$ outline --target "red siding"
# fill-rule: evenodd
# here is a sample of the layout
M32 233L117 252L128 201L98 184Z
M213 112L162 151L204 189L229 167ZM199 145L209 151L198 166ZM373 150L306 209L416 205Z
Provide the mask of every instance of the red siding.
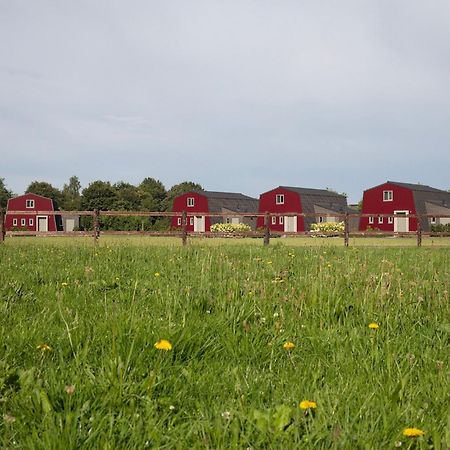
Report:
M25 229L29 231L37 231L37 211L54 211L52 199L33 194L26 194L24 195L9 199L7 207L7 212L5 219L5 226L6 230L10 230L14 227ZM48 231L57 231L55 216L48 216ZM8 211L27 211L34 212L34 214L19 214L11 215ZM26 200L34 200L35 203L33 208L26 208ZM13 225L13 220L17 218L17 225ZM22 220L25 220L25 226L22 226ZM31 226L30 224L30 219L34 220Z
M361 218L359 227L360 231L365 231L368 227L375 228L384 231L394 231L394 223L388 223L388 218L385 217L381 225L376 214L393 214L393 212L398 210L409 211L410 214L416 214L413 193L410 189L386 182L385 184L366 190L363 195L362 214L373 214L374 218L374 223L369 225L369 217L365 217ZM383 191L387 190L393 191L393 201L383 201ZM409 218L409 231L416 231L417 227L417 219Z
M178 212L182 213L184 210L188 213L196 212L201 213L209 213L208 201L207 197L201 194L194 192L189 192L176 197L175 197L172 210L174 212ZM181 215L172 217L171 224L172 228L181 228L182 226L178 224L178 219L182 219ZM209 217L205 217L205 231L208 232L210 231L211 222ZM188 216L187 227L187 231L192 232L194 231L194 226L189 217ZM194 206L187 206L187 198L194 198Z
M281 188L277 188L260 195L259 206L259 212L263 213L267 212L272 213L294 213L292 212L302 213L302 209L300 195L294 192ZM276 224L272 224L272 218L269 222L269 228L274 231L283 232L284 230L284 223L280 224L279 216L276 219ZM297 216L297 232L304 232L304 221L302 216ZM284 194L284 204L276 204L276 194ZM257 223L257 227L260 228L264 226L264 217L258 217Z

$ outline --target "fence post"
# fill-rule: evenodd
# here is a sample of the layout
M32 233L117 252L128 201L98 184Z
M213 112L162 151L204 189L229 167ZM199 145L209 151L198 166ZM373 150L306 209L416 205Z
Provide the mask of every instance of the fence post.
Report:
M185 246L186 246L187 242L187 215L186 211L183 211L182 214L182 245Z
M5 225L5 216L3 208L0 207L0 243L3 243L5 240L5 232L6 234Z
M267 212L266 211L264 218L264 244L265 246L269 245L270 241L270 231L269 224L270 214Z
M95 209L94 212L94 235L94 242L97 243L100 235L100 230L99 217L100 213L98 209Z
M417 218L417 246L420 247L421 247L422 243L422 229L420 217L419 215Z
M347 211L344 218L344 243L345 247L348 247L349 245L349 215Z

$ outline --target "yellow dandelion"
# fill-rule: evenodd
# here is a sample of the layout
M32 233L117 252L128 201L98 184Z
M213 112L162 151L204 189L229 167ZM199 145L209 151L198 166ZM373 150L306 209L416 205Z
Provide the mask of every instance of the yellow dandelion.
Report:
M316 409L317 407L317 403L313 401L305 400L304 400L300 402L299 407L300 409L305 410L312 409Z
M61 285L63 287L67 287L68 285L68 283L66 282L62 282Z
M272 264L272 261L270 260L268 261L267 262L268 265Z
M37 345L36 349L41 350L43 353L52 351L52 349L49 345L45 343L40 343L42 344Z
M424 431L417 428L405 428L403 431L403 435L407 437L419 437L425 435L425 433Z
M295 344L292 342L288 341L283 344L283 348L286 350L291 350L295 348Z
M154 275L156 277L160 277L160 273L159 272L155 272Z
M159 350L167 351L172 350L172 345L168 340L162 339L161 339L154 344L154 347Z
M371 323L369 323L368 327L371 329L376 330L380 327L379 326L377 323L373 322Z

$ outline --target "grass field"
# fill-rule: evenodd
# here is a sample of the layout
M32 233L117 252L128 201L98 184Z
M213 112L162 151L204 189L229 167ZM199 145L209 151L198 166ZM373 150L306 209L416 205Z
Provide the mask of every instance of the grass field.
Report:
M119 238L102 238L96 247L87 239L10 238L0 248L0 447L5 449L230 448L321 449L450 448L450 322L449 303L450 251L444 245L426 244L423 248L383 247L381 239L373 239L377 248L334 246L333 239L319 240L312 246L306 246L298 239L276 239L265 249L259 240L195 240L184 249L178 240ZM405 427L424 430L424 437L403 437ZM166 351L155 348L155 342L168 339L173 349ZM304 411L298 405L306 399L317 405ZM377 323L378 329L369 329L369 323Z

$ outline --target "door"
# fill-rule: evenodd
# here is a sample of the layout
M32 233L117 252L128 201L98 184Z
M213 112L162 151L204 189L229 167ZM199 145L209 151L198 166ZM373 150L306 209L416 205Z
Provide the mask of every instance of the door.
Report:
M68 232L72 232L74 230L75 226L75 219L71 218L67 218L65 222L65 231Z
M394 211L395 216L394 219L394 232L409 232L409 220L408 215L409 211Z
M297 231L297 216L285 216L284 219L284 231L287 232L291 232L296 233Z
M203 216L195 216L194 219L194 232L205 232L205 217Z
M37 219L37 231L43 232L47 232L48 230L48 217L46 216L38 216Z
M239 221L239 217L235 217L231 218L231 223L233 224L237 224L241 223Z

